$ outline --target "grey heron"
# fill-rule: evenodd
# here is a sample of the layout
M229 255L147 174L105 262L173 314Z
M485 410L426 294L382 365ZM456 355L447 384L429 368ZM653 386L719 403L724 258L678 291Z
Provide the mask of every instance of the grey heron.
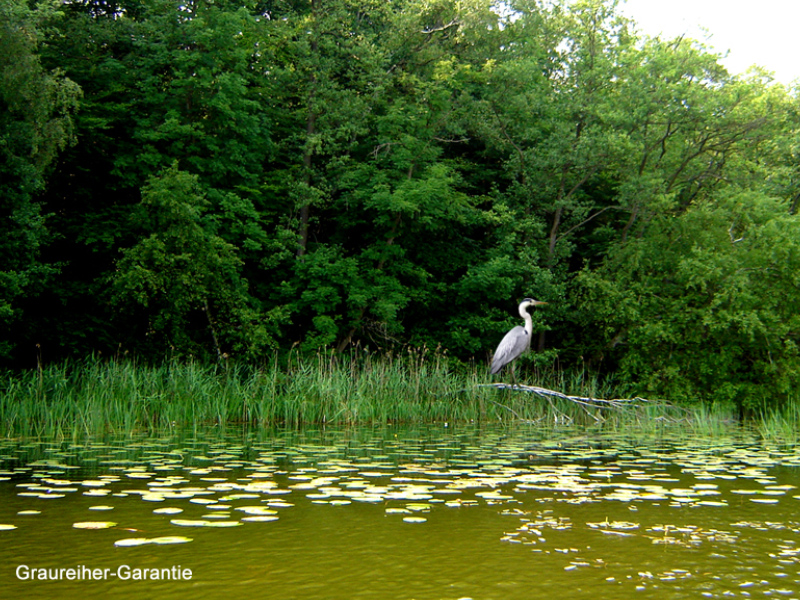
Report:
M526 298L519 304L519 313L524 321L524 326L517 326L511 329L502 339L497 348L493 357L490 369L490 374L496 374L506 365L510 363L526 351L530 346L532 335L532 319L530 315L527 311L529 307L548 304L546 302L538 301L530 298Z

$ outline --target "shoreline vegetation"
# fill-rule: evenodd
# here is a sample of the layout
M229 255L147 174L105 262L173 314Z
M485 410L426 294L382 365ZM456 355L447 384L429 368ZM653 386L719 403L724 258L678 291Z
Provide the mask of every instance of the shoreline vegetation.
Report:
M769 441L796 443L800 410L793 402L742 418L734 405L698 403L676 405L666 401L633 399L621 407L601 409L554 396L543 397L517 389L498 389L482 364L458 362L441 353L423 349L394 354L319 352L309 357L294 353L281 360L277 354L259 365L217 364L175 360L149 365L130 360L90 358L40 366L28 371L5 372L0 387L0 437L49 437L90 436L234 426L299 428L313 426L395 425L417 423L520 423L546 427L579 427L606 431L673 432L723 436L743 427ZM584 373L544 372L523 373L516 372L517 381L565 394L596 398L617 398L623 390ZM515 377L509 372L498 379L509 382Z

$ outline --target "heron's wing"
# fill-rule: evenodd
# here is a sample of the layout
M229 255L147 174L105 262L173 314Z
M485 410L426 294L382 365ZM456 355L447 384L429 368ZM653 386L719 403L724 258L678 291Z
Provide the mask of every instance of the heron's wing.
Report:
M496 374L506 365L522 354L530 346L530 337L522 326L516 326L507 333L501 341L496 350L491 364L490 371L491 374Z

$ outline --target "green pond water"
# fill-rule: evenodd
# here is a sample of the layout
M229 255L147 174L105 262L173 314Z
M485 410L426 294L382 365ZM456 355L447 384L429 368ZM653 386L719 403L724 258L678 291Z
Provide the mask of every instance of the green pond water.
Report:
M691 439L668 432L659 437L613 436L574 430L554 432L521 425L513 427L443 427L293 431L236 431L70 442L13 440L0 443L0 598L380 599L448 599L619 598L800 598L800 448L765 445L753 438Z

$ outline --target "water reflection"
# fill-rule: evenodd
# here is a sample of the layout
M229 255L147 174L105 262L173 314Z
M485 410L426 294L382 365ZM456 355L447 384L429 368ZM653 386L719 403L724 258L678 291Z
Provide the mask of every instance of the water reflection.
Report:
M573 598L688 597L799 596L797 511L800 453L794 448L773 448L748 438L703 440L651 438L529 428L430 428L207 432L86 442L6 441L0 447L0 560L0 584L14 597L140 597L144 591L168 598L453 598L529 598L552 594ZM44 581L18 578L19 565L42 569L92 568L116 573L122 564L138 571L141 581L120 576ZM168 577L178 569L191 571L191 578Z

